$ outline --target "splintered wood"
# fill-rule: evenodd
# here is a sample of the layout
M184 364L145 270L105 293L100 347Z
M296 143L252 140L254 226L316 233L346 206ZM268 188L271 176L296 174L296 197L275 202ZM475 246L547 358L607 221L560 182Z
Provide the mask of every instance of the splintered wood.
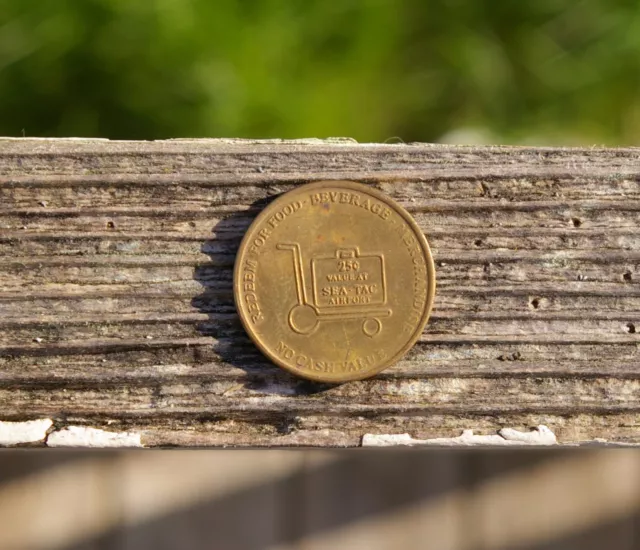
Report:
M640 149L551 149L417 145L360 145L348 140L305 140L296 142L213 140L149 142L0 139L0 422L54 421L47 434L28 445L45 445L52 434L104 431L109 442L132 439L145 446L360 446L365 434L384 436L407 433L414 440L458 438L466 429L483 436L544 425L564 444L598 441L640 444ZM408 209L429 239L436 264L437 289L432 317L418 343L402 361L372 379L332 386L303 381L270 364L246 337L235 313L231 287L233 260L243 232L268 200L303 183L336 179L372 184Z

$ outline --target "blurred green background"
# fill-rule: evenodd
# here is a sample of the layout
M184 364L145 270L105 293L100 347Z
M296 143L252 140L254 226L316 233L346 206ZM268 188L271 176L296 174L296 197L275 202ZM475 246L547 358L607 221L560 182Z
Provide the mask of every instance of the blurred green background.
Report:
M310 137L349 136L361 141L431 141L484 143L569 144L640 144L640 0L533 1L451 0L0 0L0 136L88 136L136 139L179 137Z

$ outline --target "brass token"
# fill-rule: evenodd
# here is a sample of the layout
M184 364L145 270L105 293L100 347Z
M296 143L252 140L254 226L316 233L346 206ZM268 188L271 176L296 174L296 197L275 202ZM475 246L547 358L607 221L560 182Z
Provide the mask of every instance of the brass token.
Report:
M435 289L434 265L426 239L409 213L389 198L365 185L343 181L327 181L300 186L273 201L260 213L248 230L240 246L234 269L234 295L239 315L247 332L263 353L276 364L300 376L317 381L342 382L370 377L395 362L405 354L420 336L429 316Z

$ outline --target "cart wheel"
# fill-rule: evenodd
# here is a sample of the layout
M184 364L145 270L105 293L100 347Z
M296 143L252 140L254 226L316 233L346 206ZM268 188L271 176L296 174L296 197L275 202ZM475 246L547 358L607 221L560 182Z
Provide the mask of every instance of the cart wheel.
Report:
M381 322L376 318L367 318L363 323L362 329L365 335L372 337L376 336L380 332L381 328Z
M295 305L290 311L288 318L289 324L292 330L300 334L309 334L314 331L318 324L318 317L316 311L309 305Z

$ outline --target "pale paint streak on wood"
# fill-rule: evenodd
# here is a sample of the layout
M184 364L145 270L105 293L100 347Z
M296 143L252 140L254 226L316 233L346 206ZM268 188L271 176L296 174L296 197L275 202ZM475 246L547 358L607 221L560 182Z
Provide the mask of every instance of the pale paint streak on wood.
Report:
M283 445L358 446L364 434L408 434L417 439L452 438L471 428L477 434L494 434L504 427L523 430L544 423L566 444L600 439L640 444L640 149L574 149L440 146L436 145L359 145L349 140L284 142L225 140L180 140L160 142L0 139L0 420L21 421L52 417L57 431L73 425L140 434L145 446L264 446ZM251 344L236 319L231 290L231 273L238 242L253 218L270 199L302 183L328 179L348 179L372 185L398 201L412 213L430 241L436 262L438 285L433 316L418 344L402 362L370 380L331 387L298 380L268 363Z

